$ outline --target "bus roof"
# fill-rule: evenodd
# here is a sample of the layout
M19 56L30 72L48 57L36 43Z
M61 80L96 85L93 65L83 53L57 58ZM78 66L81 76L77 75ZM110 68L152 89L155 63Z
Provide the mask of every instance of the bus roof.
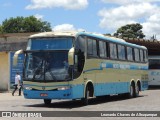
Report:
M75 31L63 31L61 32L44 32L36 34L30 36L29 38L36 38L45 37L49 37L62 36L77 36L75 35L79 32Z
M142 46L135 44L127 42L124 40L119 38L108 36L106 36L102 34L90 33L84 32L80 32L79 35L85 35L93 37L106 41L108 41L116 43L120 43L121 44L130 46L139 48L144 49L148 49L144 46Z
M70 31L57 31L55 32L46 32L35 34L30 36L29 38L36 38L47 37L66 36L75 37L80 35L84 35L97 38L97 39L101 39L105 41L108 41L122 44L135 47L144 49L148 49L144 46L142 46L127 42L124 40L119 38L108 36L102 35L104 34L99 34L86 32Z

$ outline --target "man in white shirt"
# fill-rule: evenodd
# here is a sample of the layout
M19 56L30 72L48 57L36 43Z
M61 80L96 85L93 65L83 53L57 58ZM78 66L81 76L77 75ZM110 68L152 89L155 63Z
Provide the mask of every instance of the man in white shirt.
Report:
M15 88L12 93L12 95L13 97L15 92L18 88L19 90L19 96L21 96L21 77L18 72L17 74L16 72L15 81L15 86L14 84Z

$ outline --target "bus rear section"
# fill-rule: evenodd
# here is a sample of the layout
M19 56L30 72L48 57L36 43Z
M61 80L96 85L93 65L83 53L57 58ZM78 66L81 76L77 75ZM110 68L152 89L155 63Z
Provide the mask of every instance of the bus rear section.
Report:
M153 87L156 86L154 87L158 86L156 87L160 86L160 56L149 56L149 74L148 72L149 76L149 84L148 82L149 86L149 87Z

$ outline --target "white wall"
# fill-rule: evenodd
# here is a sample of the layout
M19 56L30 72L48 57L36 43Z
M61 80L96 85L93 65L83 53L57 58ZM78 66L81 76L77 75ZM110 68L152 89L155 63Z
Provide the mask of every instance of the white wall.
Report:
M10 74L9 67L9 58L8 54L10 53L6 52L0 52L0 91L8 91L9 89L10 79L9 72Z

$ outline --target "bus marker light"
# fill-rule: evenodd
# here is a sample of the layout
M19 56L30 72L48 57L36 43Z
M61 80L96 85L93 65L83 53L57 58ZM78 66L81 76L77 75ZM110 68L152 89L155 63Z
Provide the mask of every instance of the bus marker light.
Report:
M41 93L40 96L43 97L47 97L49 95L46 93Z

